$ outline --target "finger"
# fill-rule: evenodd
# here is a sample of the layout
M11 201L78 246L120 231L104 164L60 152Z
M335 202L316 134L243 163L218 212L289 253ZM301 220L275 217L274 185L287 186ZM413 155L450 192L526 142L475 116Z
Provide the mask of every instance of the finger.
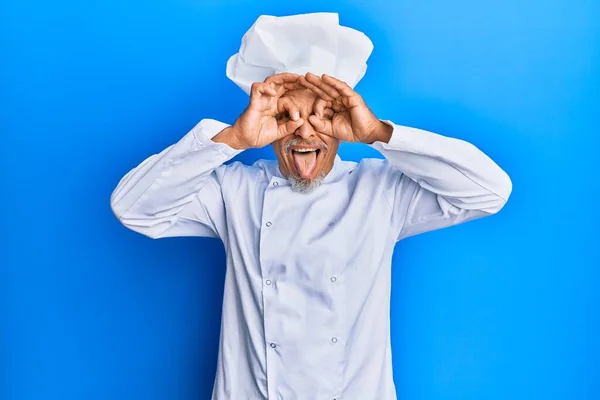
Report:
M253 83L251 86L251 98L254 97L260 97L259 83Z
M283 84L283 86L287 91L291 90L306 89L301 83L297 82L287 82Z
M272 96L276 96L278 95L279 87L276 85L272 83L268 83L267 85L268 89L268 94Z
M314 114L321 118L323 117L325 109L331 107L332 103L325 100L321 98L318 98L315 102L313 108L313 110Z
M301 84L306 88L312 91L325 100L329 101L333 101L333 98L330 96L319 87L312 83L307 80L306 77L302 76L299 79L300 84Z
M342 95L348 98L348 99L352 98L353 99L362 101L362 97L355 91L345 82L326 74L323 74L322 81L334 88Z
M259 104L262 98L262 94L260 84L258 83L253 83L251 86L250 100L250 104Z
M314 115L310 115L312 116L309 116L309 121L315 130L329 136L332 136L333 131L332 126L332 124L330 120L318 118L318 117Z
M267 95L272 96L276 94L276 90L269 84L265 83L256 82L252 84L252 89L251 91L259 95Z
M332 107L333 111L337 112L341 112L346 111L346 108L342 102L337 99L332 103Z
M341 95L336 88L321 79L321 77L311 73L306 73L306 80L310 83L316 86L323 91L333 99L340 97Z
M305 89L299 82L300 75L292 73L280 73L278 74L271 75L264 79L264 83L271 85L276 91L273 96L279 97L287 91L299 89Z
M303 125L305 121L301 118L297 119L299 120L290 120L288 121L284 124L279 125L278 130L278 134L279 138L292 134Z
M271 75L266 78L264 82L272 82L279 85L283 85L285 83L293 83L298 81L300 75L292 73L281 73L277 74Z
M299 83L284 83L283 85L279 85L275 84L277 88L276 97L280 97L285 93L289 91L301 89L307 89Z
M264 112L268 110L272 110L273 115L276 109L276 101L273 101L276 91L267 84L265 83L256 82L252 84L250 98L249 103L250 107L258 111Z
M279 85L271 83L269 84L273 85L276 88L275 97L280 98L286 91L285 87L283 85Z
M299 107L295 103L290 97L284 97L279 99L277 106L278 113L288 112L291 119L295 121L300 119Z

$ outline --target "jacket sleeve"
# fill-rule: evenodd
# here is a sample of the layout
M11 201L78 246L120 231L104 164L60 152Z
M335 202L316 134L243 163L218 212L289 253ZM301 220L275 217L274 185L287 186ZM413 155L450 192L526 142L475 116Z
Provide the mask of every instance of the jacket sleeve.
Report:
M398 240L421 233L454 225L467 221L497 213L506 203L512 191L512 183L509 177L494 161L473 145L465 141L414 128L396 125L388 121L383 121L394 127L390 142L376 142L371 145L381 152L387 160L384 170L385 193L392 210L392 228Z
M144 160L124 176L113 191L110 199L112 211L122 224L132 230L154 239L163 237L184 236L222 237L225 229L225 211L221 188L226 168L224 163L241 152L223 143L216 143L210 139L229 125L214 120L204 119L176 143Z

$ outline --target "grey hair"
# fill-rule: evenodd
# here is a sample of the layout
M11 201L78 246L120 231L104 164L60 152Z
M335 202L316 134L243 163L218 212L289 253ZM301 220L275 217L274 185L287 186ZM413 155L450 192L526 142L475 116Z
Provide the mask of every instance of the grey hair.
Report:
M313 179L305 179L297 177L291 174L289 175L288 179L290 182L292 191L300 193L307 194L311 192L315 189L320 186L322 182L326 175L324 171L322 171Z

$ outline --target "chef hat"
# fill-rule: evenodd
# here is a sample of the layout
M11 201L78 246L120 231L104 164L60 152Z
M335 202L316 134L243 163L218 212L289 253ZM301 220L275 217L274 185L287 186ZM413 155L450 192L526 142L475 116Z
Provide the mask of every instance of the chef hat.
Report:
M300 74L310 72L320 75L324 73L335 77L354 87L365 74L367 67L366 62L374 48L371 40L362 32L339 25L338 13L312 13L280 17L261 15L243 36L239 52L230 57L227 63L226 75L249 95L252 82L262 82L267 77L275 73L288 72Z

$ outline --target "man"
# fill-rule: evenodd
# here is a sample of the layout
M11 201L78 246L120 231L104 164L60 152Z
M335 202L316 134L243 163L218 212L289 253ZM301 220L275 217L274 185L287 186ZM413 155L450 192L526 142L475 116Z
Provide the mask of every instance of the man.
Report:
M126 227L150 237L197 236L221 237L226 249L227 263L218 364L212 400L298 399L303 400L396 400L392 371L389 316L391 258L397 240L493 214L503 207L511 192L511 182L506 173L476 147L464 141L379 120L348 83L327 74L281 72L251 84L249 105L232 126L205 118L177 143L143 161L120 181L111 198L113 212ZM379 150L385 159L365 159L358 163L343 161L336 155L340 141L365 143ZM261 147L271 144L278 161L259 160L250 167L237 162L223 164L245 149Z

